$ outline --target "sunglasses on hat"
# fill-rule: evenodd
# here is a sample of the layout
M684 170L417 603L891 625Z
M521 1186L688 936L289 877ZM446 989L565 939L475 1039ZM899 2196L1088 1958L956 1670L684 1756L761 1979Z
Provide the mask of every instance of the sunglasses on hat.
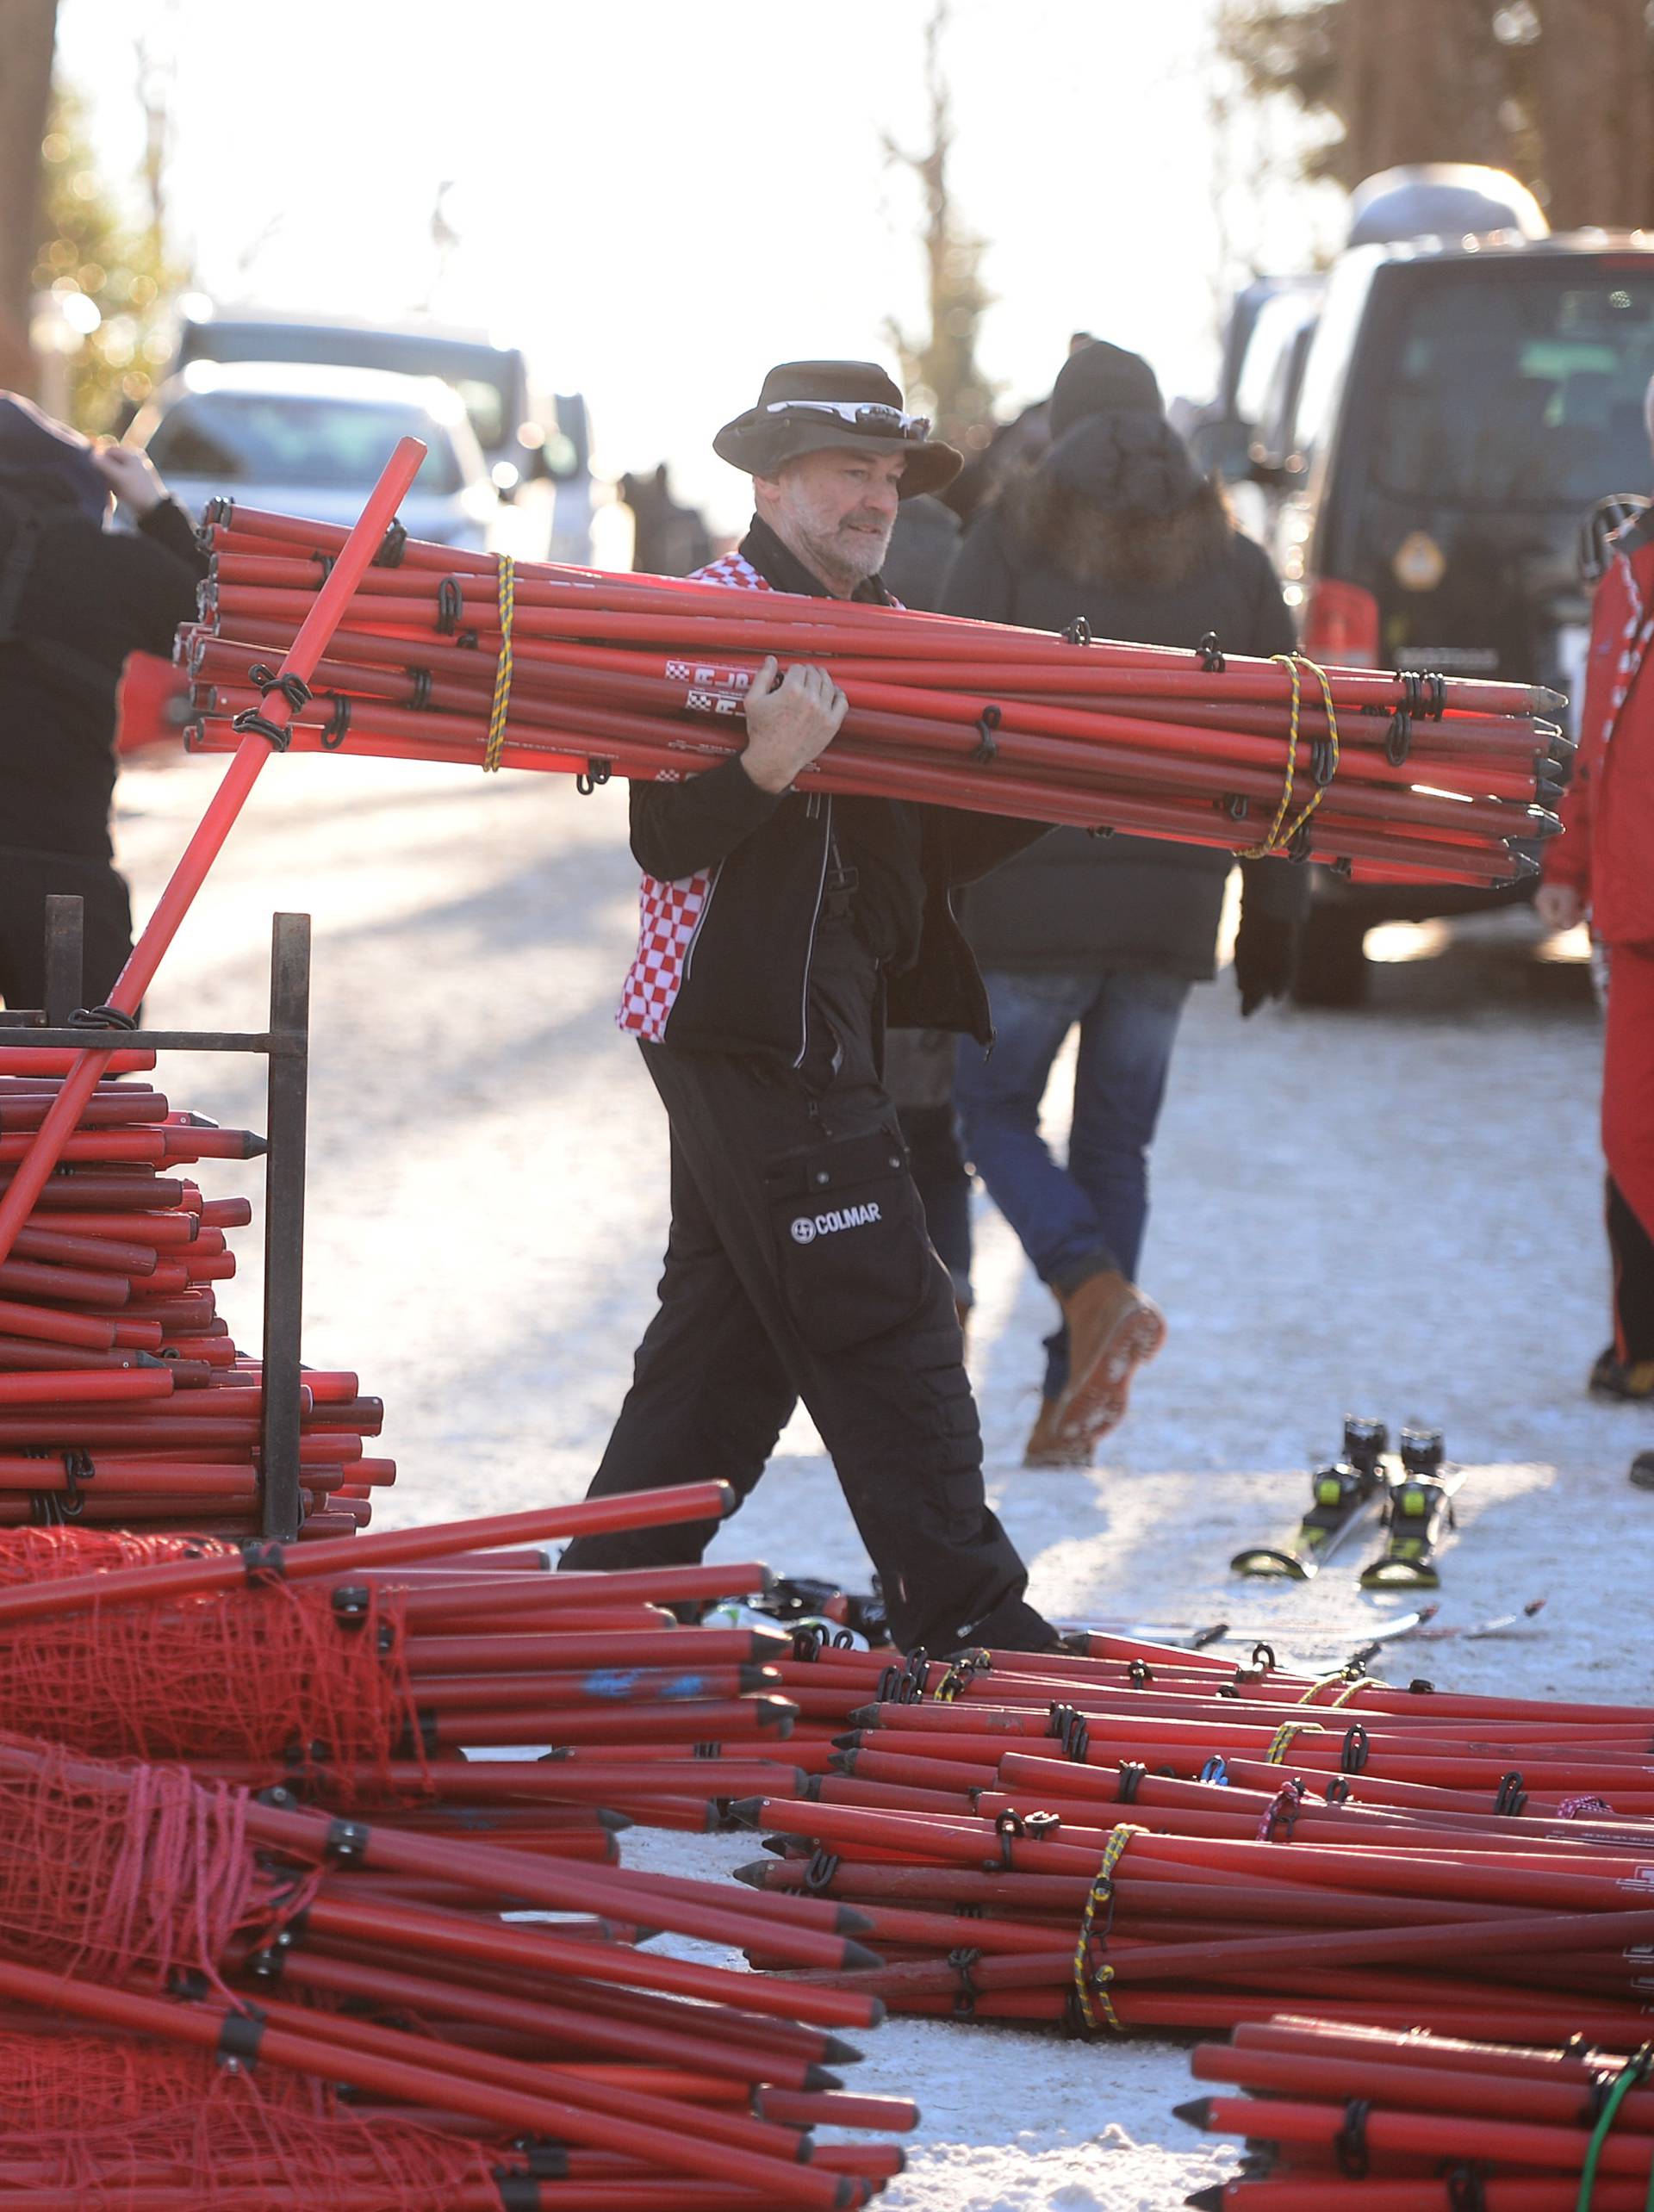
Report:
M817 400L787 400L767 404L765 414L785 419L797 415L829 414L854 428L874 436L922 442L928 438L932 423L928 416L909 414L886 404Z

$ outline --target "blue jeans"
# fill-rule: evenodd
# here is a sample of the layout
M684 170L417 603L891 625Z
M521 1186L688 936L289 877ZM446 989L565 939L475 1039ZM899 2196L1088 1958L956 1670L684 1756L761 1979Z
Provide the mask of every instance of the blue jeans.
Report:
M991 1058L967 1039L960 1044L955 1091L967 1155L1043 1281L1060 1293L1107 1269L1135 1280L1147 1214L1147 1156L1161 1107L1171 1054L1189 983L1154 969L1109 972L985 974L998 1038ZM1080 1034L1066 1165L1054 1159L1039 1131L1039 1109L1054 1060L1075 1024ZM1066 1381L1066 1335L1060 1328L1048 1344L1047 1396L1058 1395Z

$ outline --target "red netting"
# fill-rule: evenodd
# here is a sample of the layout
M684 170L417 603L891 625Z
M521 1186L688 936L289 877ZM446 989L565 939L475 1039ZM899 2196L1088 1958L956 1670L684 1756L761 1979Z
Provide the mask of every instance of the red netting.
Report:
M165 1986L174 1969L195 1969L219 1986L218 1962L233 1935L246 1928L264 1939L307 1902L314 1876L283 1887L257 1864L246 1835L246 1792L196 1785L183 1769L152 1767L107 1770L112 1780L75 1779L69 1768L89 1766L59 1746L0 1737L0 1950L29 1966L59 1967L90 1979Z
M116 2126L21 2128L0 2147L0 2203L8 2187L59 2190L77 2212L128 2212L134 2203L157 2207L173 2203L183 2212L451 2212L468 2191L490 2188L491 2161L476 2145L402 2122L317 2118L283 2106L268 2094L265 2078L221 2072L203 2101Z
M0 2032L0 2137L9 2150L18 2130L34 2135L64 2130L79 2132L183 2108L199 2109L232 2079L213 2054L197 2050L159 2047L118 2035L96 2035L78 2028L58 2031L47 2024L39 2033ZM269 2071L259 2078L264 2100L321 2118L331 2109L331 2091L310 2076Z
M364 1614L348 1621L335 1612L326 1591L276 1585L154 1605L113 1605L0 1631L0 1681L4 1681L4 1724L19 1732L59 1740L94 1755L134 1760L319 1758L382 1768L404 1730L411 1704L401 1654L401 1603L370 1594Z
M184 1559L233 1554L237 1547L208 1538L60 1527L51 1529L9 1529L0 1532L0 1587Z

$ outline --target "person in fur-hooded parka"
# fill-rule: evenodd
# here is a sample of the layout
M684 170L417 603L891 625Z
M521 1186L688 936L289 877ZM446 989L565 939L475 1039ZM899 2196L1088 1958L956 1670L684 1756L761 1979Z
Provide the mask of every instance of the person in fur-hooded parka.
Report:
M1090 1463L1093 1445L1122 1415L1131 1362L1113 1388L1075 1394L1069 1351L1148 1305L1133 1287L1147 1213L1147 1161L1183 1002L1191 982L1211 979L1229 855L1216 849L1061 829L967 893L962 918L987 985L998 1042L991 1060L968 1042L960 1053L956 1088L968 1153L1065 1313L1054 1339L1029 1464ZM1073 354L1059 376L1050 404L1053 444L1039 464L1009 483L969 527L943 591L944 612L1060 632L1083 616L1094 637L1194 649L1212 631L1226 651L1261 656L1293 649L1292 624L1266 556L1236 529L1219 488L1202 478L1164 414L1153 371L1139 357L1100 342ZM1243 864L1244 895L1234 966L1243 1015L1286 991L1308 891L1306 870L1274 859ZM1056 1052L1076 1023L1081 1035L1068 1165L1053 1160L1038 1133L1039 1103ZM1137 1342L1158 1348L1154 1328L1135 1322Z

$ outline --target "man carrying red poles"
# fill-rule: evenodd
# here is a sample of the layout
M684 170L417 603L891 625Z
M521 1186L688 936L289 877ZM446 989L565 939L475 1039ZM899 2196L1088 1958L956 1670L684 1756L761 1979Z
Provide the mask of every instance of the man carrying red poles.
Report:
M636 1354L634 1378L590 1492L594 1497L715 1477L749 1494L799 1398L814 1418L885 1590L895 1641L905 1648L1047 1648L1055 1633L1025 1601L1026 1570L983 1494L980 1437L949 1278L930 1245L880 1065L886 1022L991 1037L985 991L951 909L950 893L1035 841L1040 826L940 808L793 788L841 727L847 704L827 670L769 659L747 695L745 751L693 779L631 784L631 847L643 871L640 941L617 1020L637 1041L669 1120L672 1215L658 1309ZM773 369L755 404L719 431L714 450L754 478L756 514L740 550L700 571L700 581L737 589L892 605L879 575L900 499L944 487L961 465L874 364L811 361ZM697 1558L717 1524L576 1540L563 1565L607 1569Z

